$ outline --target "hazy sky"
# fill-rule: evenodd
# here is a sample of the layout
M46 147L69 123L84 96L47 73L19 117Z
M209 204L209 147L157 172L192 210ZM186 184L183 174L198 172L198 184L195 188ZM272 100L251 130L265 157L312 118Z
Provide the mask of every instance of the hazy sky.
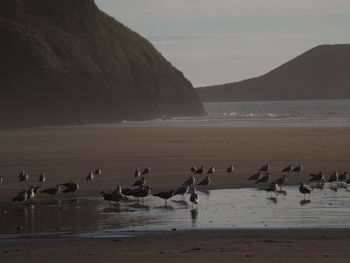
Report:
M350 43L350 0L96 0L97 5L103 10L133 30L137 32L152 42L155 47L196 86L224 83L236 81L260 75L269 71L299 54L317 45L327 43Z

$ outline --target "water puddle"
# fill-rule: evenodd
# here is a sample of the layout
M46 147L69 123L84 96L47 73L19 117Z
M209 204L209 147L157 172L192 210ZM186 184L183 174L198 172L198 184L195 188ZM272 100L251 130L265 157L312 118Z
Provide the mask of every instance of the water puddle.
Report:
M305 197L299 193L298 186L289 186L284 188L286 194L281 193L276 196L254 188L214 190L199 192L199 206L193 208L187 195L185 201L181 201L179 196L173 197L166 208L162 199L152 196L145 199L145 204L137 204L132 201L116 205L110 205L99 197L73 199L53 200L38 199L31 203L17 204L7 201L0 202L0 240L15 238L83 237L122 237L133 231L210 228L350 228L350 192L345 189L332 190L328 187L322 190L316 189L312 192L311 197Z

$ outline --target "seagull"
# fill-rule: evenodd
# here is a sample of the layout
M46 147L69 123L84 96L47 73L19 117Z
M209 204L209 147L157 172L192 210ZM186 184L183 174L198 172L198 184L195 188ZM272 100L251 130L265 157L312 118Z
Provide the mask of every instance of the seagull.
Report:
M193 175L183 183L183 185L187 185L191 186L195 184L195 178Z
M104 191L101 192L103 198L105 198L103 199L109 202L113 201L112 194L110 194Z
M262 167L257 171L259 172L267 172L269 169L269 164L268 163Z
M116 190L113 191L111 195L111 197L112 201L117 202L119 205L119 202L123 200L123 198L121 186L118 185Z
M137 198L141 198L141 202L144 203L144 198L148 196L149 194L150 196L151 190L152 188L149 186L143 186L138 189L135 189L135 192L133 196Z
M27 193L27 199L33 199L35 196L34 188L35 190L34 186L30 186L30 188L26 191Z
M302 165L301 164L297 166L292 169L292 172L298 173L299 176L300 174L303 169Z
M331 174L331 175L329 179L328 178L328 182L337 182L338 180L338 174L336 170Z
M29 177L28 173L23 170L22 170L18 177L19 177L19 181L28 181Z
M146 169L145 167L141 175L146 175L146 177L149 173L150 175L151 169L150 167L146 167Z
M272 195L272 193L276 193L276 192L278 189L278 184L276 183L272 183L268 186L270 187L265 188L265 191L270 192L271 192L271 197Z
M199 201L199 200L198 196L196 192L196 188L194 187L192 187L191 190L190 200L192 203L192 208L193 210L193 205L195 204L197 205Z
M132 186L141 187L145 185L146 183L146 178L145 177L141 177L140 179L135 182Z
M39 178L39 182L45 182L46 181L46 177L43 173L41 174L40 174Z
M289 173L293 170L293 166L291 165L289 165L283 169L282 172L283 173Z
M66 188L63 192L64 193L72 193L72 194L78 190L79 190L79 186L78 183L71 181L71 182L63 184Z
M141 174L140 170L138 169L140 168L136 168L135 172L134 173L134 177L136 178L140 176Z
M88 181L92 181L94 179L94 175L92 171L86 176L86 180Z
M265 175L255 182L256 183L265 183L269 181L270 179L271 181L272 174L268 172L265 174Z
M323 179L324 181L324 173L322 171L318 171L320 172L316 174L310 173L311 178L312 177L309 181L311 182L316 181L321 181Z
M59 184L55 187L51 188L40 191L42 193L44 193L49 194L53 196L59 194L61 190L61 185Z
M165 200L165 206L167 206L167 199L170 199L172 196L173 198L174 192L175 191L171 190L168 192L162 192L154 194L152 195L160 198L161 198Z
M101 168L97 168L95 171L95 175L101 175L102 173L102 172Z
M311 194L311 189L307 188L305 184L304 183L300 183L300 185L299 189L300 193L304 194L304 200L305 198L305 194Z
M4 179L1 175L0 177L0 183L1 185L4 181Z
M189 186L190 185L186 184L182 186L175 191L174 196L179 195L181 195L181 201L185 200L184 199L184 195L188 192L189 188Z
M227 173L232 173L234 170L234 166L232 165L230 165L226 170Z
M282 185L286 183L287 179L287 175L281 175L283 176L279 178L273 182L273 184L277 184L282 190Z
M260 180L262 178L263 174L263 172L257 172L257 173L249 177L248 180L255 180L253 181L257 180Z
M194 174L200 174L200 175L204 173L205 171L204 167L202 164L201 167L194 172Z
M207 174L214 174L215 172L215 166L213 165L207 172Z
M210 180L209 176L207 176L197 185L209 185L210 184Z
M196 170L196 167L192 166L190 169L190 170L193 174Z
M28 196L27 192L28 191L24 190L23 191L19 193L16 197L11 200L14 202L23 202L27 200Z
M349 176L348 172L344 172L343 174L339 174L338 179L338 181L342 181L343 182L348 180Z

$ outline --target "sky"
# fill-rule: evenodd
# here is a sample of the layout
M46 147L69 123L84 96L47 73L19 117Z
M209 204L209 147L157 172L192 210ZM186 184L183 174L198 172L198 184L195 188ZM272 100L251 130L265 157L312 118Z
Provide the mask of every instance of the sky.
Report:
M95 0L98 7L150 41L162 54L169 61L187 77L195 87L239 81L245 79L262 75L313 47L322 44L350 43L350 0Z

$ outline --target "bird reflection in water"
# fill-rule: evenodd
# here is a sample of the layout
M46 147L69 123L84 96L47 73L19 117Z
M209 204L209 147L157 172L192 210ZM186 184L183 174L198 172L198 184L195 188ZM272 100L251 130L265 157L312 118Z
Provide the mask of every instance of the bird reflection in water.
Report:
M198 219L198 209L192 209L191 212L192 226L195 227Z
M266 198L274 203L277 203L278 201L277 202L277 197L271 197L273 196Z
M300 201L300 205L303 206L312 202L311 201L310 199L306 200L308 199L304 199Z

